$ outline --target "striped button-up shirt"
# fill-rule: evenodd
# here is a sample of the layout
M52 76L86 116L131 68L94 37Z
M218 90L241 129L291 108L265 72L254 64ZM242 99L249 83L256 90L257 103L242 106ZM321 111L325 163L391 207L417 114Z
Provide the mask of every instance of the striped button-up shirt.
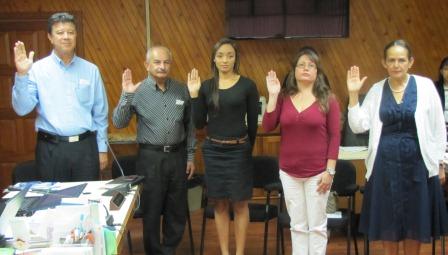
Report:
M191 103L188 91L185 85L173 79L166 80L166 91L160 90L153 78L150 76L142 82L135 93L129 93L123 92L121 96L118 104L113 113L113 123L115 127L120 128L126 127L135 113L137 117L137 143L157 145L174 145L186 141L188 156L188 161L193 161L195 148L195 131L191 117Z

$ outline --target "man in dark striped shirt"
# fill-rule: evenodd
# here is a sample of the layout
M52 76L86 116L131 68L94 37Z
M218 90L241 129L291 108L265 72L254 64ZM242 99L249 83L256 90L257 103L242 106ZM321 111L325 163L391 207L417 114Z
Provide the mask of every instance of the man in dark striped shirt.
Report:
M163 46L156 46L149 49L146 56L145 67L150 74L146 79L136 84L133 83L131 70L127 69L123 72L122 83L123 91L117 106L113 113L113 123L116 128L126 128L134 114L137 116L137 141L139 145L139 151L137 165L138 174L146 176L142 196L144 245L146 254L157 255L173 255L182 238L186 221L186 210L179 209L187 202L187 195L186 180L192 176L194 171L195 132L191 117L191 106L189 94L186 86L168 77L172 60L171 50ZM160 217L163 213L164 217L162 229L164 237L160 238Z

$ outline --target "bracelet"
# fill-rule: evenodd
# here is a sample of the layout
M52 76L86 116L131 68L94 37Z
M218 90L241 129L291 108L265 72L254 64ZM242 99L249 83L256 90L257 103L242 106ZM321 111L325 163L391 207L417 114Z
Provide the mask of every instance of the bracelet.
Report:
M327 174L328 172L333 178L335 174L336 173L334 168L327 167L326 170Z

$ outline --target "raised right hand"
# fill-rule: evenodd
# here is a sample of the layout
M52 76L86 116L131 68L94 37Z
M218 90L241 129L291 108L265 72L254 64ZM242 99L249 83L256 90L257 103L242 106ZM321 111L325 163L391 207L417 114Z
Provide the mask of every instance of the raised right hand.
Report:
M193 68L191 72L189 73L188 74L188 80L187 85L190 95L190 97L195 98L198 96L201 83L200 77L197 69Z
M267 77L266 75L266 80L267 88L269 95L278 95L281 89L280 81L279 80L276 75L275 71L271 70L270 72L269 70Z
M132 80L132 74L131 70L127 68L123 73L122 78L122 87L124 92L129 93L135 93L135 92L139 86L140 86L141 82L134 84Z
M30 51L28 58L27 56L24 43L18 40L15 44L14 51L14 55L15 63L18 75L26 75L31 68L31 67L33 63L34 51Z
M347 84L348 92L351 93L359 93L359 91L367 78L367 76L366 76L361 79L360 78L359 67L355 66L352 66L347 72Z

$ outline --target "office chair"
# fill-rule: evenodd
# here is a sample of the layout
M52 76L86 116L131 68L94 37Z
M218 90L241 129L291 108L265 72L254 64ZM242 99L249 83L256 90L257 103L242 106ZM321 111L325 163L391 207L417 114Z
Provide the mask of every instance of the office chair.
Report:
M127 155L125 156L118 156L118 160L122 168L125 175L136 175L136 167L137 155ZM194 246L190 213L188 202L188 200L186 206L187 214L187 218L188 230L190 241L190 247L191 255L194 255ZM194 176L193 178L187 181L187 189L193 188L202 185L202 177L198 176ZM118 166L117 162L113 161L111 172L112 178L116 178L121 176L121 172ZM130 254L132 255L133 253L132 240L130 231L128 229L127 234L128 246ZM143 212L139 207L134 213L133 219L143 218Z
M445 241L445 236L441 235L443 236L440 236L441 248L441 255L445 255L446 254ZM436 253L436 242L437 240L433 238L432 243L432 255L435 255Z
M332 191L336 191L339 197L347 197L347 207L340 210L342 214L341 218L328 218L327 227L330 230L346 229L347 250L347 254L351 255L351 238L353 238L355 249L355 254L358 255L358 249L356 235L353 230L354 230L355 214L354 210L355 206L355 196L358 186L356 183L356 169L350 161L342 160L338 160L336 166L336 172L331 189ZM283 206L284 201L281 201L279 207L277 238L277 253L279 254L281 249L281 254L285 254L283 228L290 228L290 218L286 210L283 209L284 205ZM280 248L279 242L278 244L280 238L281 247Z
M39 177L37 172L36 165L34 160L30 160L30 161L21 162L17 164L14 168L12 172L12 184L14 184L20 182L26 182L39 180Z
M441 237L440 235L441 251L441 255L445 255L446 254L445 241L445 237L443 234ZM433 238L432 243L432 255L435 255L436 249L436 242L437 240ZM446 206L448 210L448 190L443 190L445 198ZM445 185L447 185L446 182Z
M190 210L189 205L187 200L187 219L188 229L190 244L190 251L191 255L193 255L195 254L195 250L193 237L191 220L190 215ZM203 187L203 176L194 174L192 178L188 180L187 181L187 190L192 189L199 186Z
M366 232L363 237L364 241L364 255L369 255L370 251L370 249L368 237ZM363 194L364 194L364 191L365 187L363 186L362 185L359 189L360 193Z
M271 193L276 190L276 185L274 184L279 182L278 161L276 157L264 156L253 156L253 187L256 188L263 189L266 194L264 204L256 203L249 203L249 216L250 222L264 222L264 231L263 254L266 255L267 253L268 229L269 221L277 217L277 206L271 203ZM203 255L204 249L204 242L206 226L206 219L214 219L214 210L213 206L208 204L208 199L206 193L206 188L204 185L203 200L204 211L203 214L201 236L200 255ZM234 216L233 212L229 211L230 219L233 220Z

